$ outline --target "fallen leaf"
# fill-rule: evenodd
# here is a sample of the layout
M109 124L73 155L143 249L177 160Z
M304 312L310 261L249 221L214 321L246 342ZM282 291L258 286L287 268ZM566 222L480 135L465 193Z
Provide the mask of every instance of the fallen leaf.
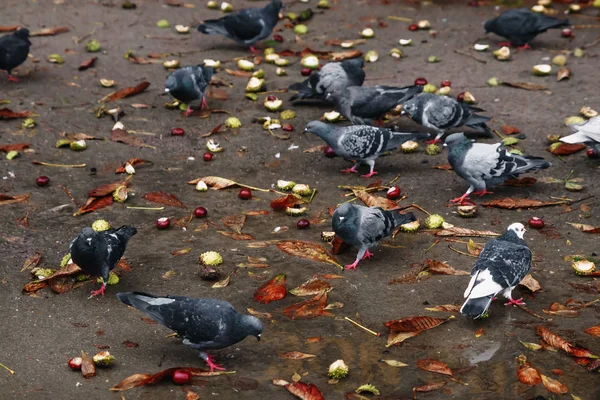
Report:
M266 210L257 210L255 211L250 211L244 212L245 215L250 216L261 216L270 214L270 212Z
M292 207L297 204L299 203L299 199L295 196L293 194L289 194L285 196L278 198L270 202L270 207L277 211L283 211L288 207Z
M226 73L232 76L238 77L242 77L247 78L252 77L253 73L254 72L249 71L233 70L229 69L225 69Z
M247 308L247 312L251 315L252 315L258 318L265 319L269 319L269 320L273 318L273 315L269 313L265 312L260 312L252 308Z
M537 179L532 177L525 177L523 178L506 180L502 185L503 186L518 187L529 187L534 185L537 181Z
M225 101L229 99L229 95L228 94L225 90L218 88L213 87L209 87L207 91L206 90L206 95L207 97L212 99L221 101Z
M349 51L338 52L334 52L330 53L331 60L334 61L338 61L348 59L356 58L362 56L362 52L358 50L347 50Z
M82 71L92 67L97 59L97 57L92 57L91 59L87 60L81 64L78 68L79 71Z
M123 346L127 348L136 348L140 345L138 343L127 340L126 340L122 342Z
M159 372L155 374L135 374L130 376L115 386L109 389L112 391L125 391L135 387L154 384L162 380L166 377L171 377L175 370L183 370L189 372L194 377L212 377L232 373L227 371L217 371L211 372L200 368L180 367L174 367Z
M288 352L279 354L279 358L298 360L309 358L313 358L317 356L310 354L304 353L296 351L291 351L293 352Z
M398 344L411 337L417 336L422 332L436 327L451 319L455 319L453 315L445 319L423 316L415 316L413 317L409 317L398 320L393 320L385 322L384 325L389 329L388 342L385 347L389 347Z
M296 382L285 385L285 387L290 393L303 400L325 400L322 394L316 386L312 384L308 384L301 382Z
M19 143L15 144L9 144L0 146L0 150L1 152L5 152L7 153L11 151L22 151L30 147L30 144L26 143Z
M413 388L413 392L429 392L437 390L443 387L447 383L444 381L440 382L431 383L416 387Z
M289 291L292 294L296 296L307 296L316 295L330 289L331 285L327 282L314 277L304 283L300 286Z
M332 254L337 255L343 253L346 249L350 247L350 245L346 243L340 238L336 235L333 240L331 244L332 244Z
M484 231L474 230L466 228L461 228L454 226L454 227L442 229L435 232L435 236L439 236L446 237L444 236L467 237L490 237L499 236L501 235L491 231Z
M538 281L534 278L533 278L531 274L527 274L519 284L525 287L531 291L533 293L537 291L541 290L541 286Z
M361 191L353 190L354 195L359 199L366 205L369 207L380 207L385 210L391 210L396 209L400 206L394 201L386 198L372 195L365 191Z
M143 140L136 136L132 134L128 134L124 129L115 129L111 131L110 140L114 142L125 143L123 144L131 145L139 147L148 147L152 148L153 146L146 144Z
M321 315L326 315L330 316L333 315L325 310L327 299L327 292L324 292L316 296L312 299L303 302L297 303L284 309L284 315L291 319L308 319L315 318Z
M69 28L65 26L61 27L49 28L44 28L40 30L36 31L30 32L29 36L31 37L38 36L52 36L57 34L69 32Z
M20 112L14 112L11 110L7 108L4 108L0 109L0 120L7 119L5 120L12 119L27 118L33 113L28 111Z
M254 237L248 234L241 234L233 232L227 231L216 231L221 235L229 237L235 240L254 240Z
M565 143L560 143L558 146L554 147L549 151L554 155L570 155L578 152L583 150L587 148L588 147L584 144L580 143L573 144Z
M108 184L101 185L89 191L88 194L89 197L101 197L105 196L110 195L119 187L123 185L127 185L127 181L119 181Z
M581 231L585 233L600 233L600 226L596 227L591 225L576 223L569 223L568 221L568 224Z
M584 330L584 332L590 335L600 337L600 325L596 325L598 326L593 326Z
M318 337L311 337L307 338L306 342L304 343L309 344L322 342L322 338L317 336Z
M423 263L428 271L434 274L453 275L470 275L468 271L457 270L445 263L440 261L430 259L426 259Z
M387 359L383 359L379 361L381 361L385 363L390 366L399 368L408 366L408 364L395 360Z
M287 254L294 256L308 259L319 262L330 263L343 270L343 268L324 247L316 243L296 240L283 240L277 243L278 248Z
M77 216L104 208L109 206L113 204L113 199L112 195L109 195L101 197L89 197L85 205L79 208L72 216Z
M189 389L186 393L186 397L185 400L200 400L200 396L197 393L190 390Z
M230 281L230 275L228 275L223 279L214 283L211 287L212 288L223 288L229 285Z
M447 164L440 165L434 166L430 167L434 169L445 170L451 170L453 169L451 165L449 163Z
M282 379L273 379L272 382L273 385L280 386L285 386L289 384L290 383Z
M571 344L561 337L552 332L546 328L542 326L537 326L536 331L537 335L541 337L546 343L555 348L562 350L568 354L575 357L586 358L591 358L595 359L599 357L592 354L589 350L582 348L576 347Z
M460 306L455 305L451 304L447 304L445 305L439 305L432 307L426 308L424 309L428 311L439 312L449 312L456 313L460 312Z
M321 145L313 147L312 147L308 149L304 150L304 153L308 153L323 152L327 145Z
M517 128L513 126L507 125L502 125L501 128L503 134L507 135L511 135L520 133L520 130Z
M146 163L150 163L152 162L143 159L137 158L132 158L122 164L122 166L116 169L115 173L118 174L125 173L126 171L126 165L129 164L133 166Z
M22 195L12 196L1 194L0 195L0 205L5 205L17 203L26 202L28 201L29 195Z
M568 389L565 385L554 379L546 376L542 374L541 376L542 382L546 389L551 392L554 393L560 394L564 394L568 393Z
M417 361L417 367L425 371L442 374L444 375L453 376L451 369L444 363L440 361L432 359L421 359Z
M484 335L485 333L484 328L481 328L477 330L474 333L476 338L478 338Z
M21 26L17 25L13 25L15 26L0 26L0 33L11 32L16 31Z
M539 372L528 362L525 356L521 354L516 359L518 363L517 377L520 382L530 386L535 386L542 382L542 379Z
M40 252L36 252L31 256L26 259L22 268L19 272L22 272L29 269L35 268L39 263L41 259L41 254Z
M81 354L82 362L81 366L81 370L82 376L86 379L88 379L96 375L96 369L95 365L93 361L86 353L82 351Z
M149 82L144 81L137 85L138 86L124 88L108 96L101 100L103 102L107 102L119 100L128 97L135 95L142 92L150 86Z
M183 248L185 249L175 250L170 253L174 256L180 256L184 255L188 253L193 249L191 248Z
M528 82L513 82L515 83L507 82L502 82L501 85L521 89L535 91L544 90L548 90L548 88L542 85L537 84Z
M520 341L521 344L528 349L534 351L538 351L544 348L543 347L540 344L528 342L524 342Z
M198 182L203 181L208 185L206 186L212 187L213 190L217 190L226 188L231 186L238 185L237 183L231 180L219 177L213 176L207 176L209 177L200 178L187 182L191 185L196 185Z
M561 81L565 79L569 79L571 74L571 71L569 67L565 66L564 66L557 71L557 81Z
M157 322L151 318L141 317L140 319L145 323L149 325L153 325L157 324Z
M257 289L254 295L254 300L260 303L267 304L272 301L276 301L285 298L287 292L285 279L287 275L283 274L279 274L273 278Z
M242 214L235 214L237 215L224 216L221 220L224 225L232 230L240 235L241 233L246 220L246 215Z
M152 192L147 194L142 197L151 202L162 204L169 206L177 207L187 209L187 207L173 195L162 191L158 191L156 192Z
M542 207L560 205L565 204L564 200L563 202L558 201L546 202L532 199L516 198L517 199L509 198L500 198L491 200L481 203L481 206L488 207L494 207L504 209L514 209L533 208L533 209Z
M340 309L344 307L344 303L340 302L335 302L328 304L325 308L325 310Z

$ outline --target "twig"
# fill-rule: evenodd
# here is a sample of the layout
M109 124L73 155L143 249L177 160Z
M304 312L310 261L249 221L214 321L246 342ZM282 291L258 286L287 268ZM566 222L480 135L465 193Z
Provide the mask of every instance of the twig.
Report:
M592 42L588 44L581 46L582 49L586 49L594 46L600 43L600 37L598 38Z
M65 187L61 185L58 186L61 187L65 193L72 201L77 208L80 208L80 206L78 203L71 194L69 190Z
M595 195L592 195L572 201L569 203L567 204L572 205L576 203L584 201L591 198L595 197Z
M450 245L448 245L449 248L454 251L460 254L468 256L477 258L477 256L473 255L470 254L459 250L455 248Z
M552 321L552 319L546 318L535 313L534 313L525 307L522 307L524 306L517 304L513 304L524 311L529 314L535 317L545 321Z
M308 201L308 203L309 205L312 201L317 191L317 189L313 189L313 190L310 197Z
M171 333L165 336L165 338L177 337L179 335L175 332L174 332L172 333Z
M4 365L5 364L0 363L0 367L4 368L5 369L12 375L16 374L14 373L16 372L12 370Z
M426 253L439 243L440 241L438 238L433 244L426 249L424 253Z
M36 165L40 165L54 167L73 168L85 168L87 164L57 164L42 162L35 160L32 163Z
M373 334L374 336L379 337L381 336L381 334L373 331L358 323L347 317L344 317L344 319L352 323L358 327L364 330L369 333Z
M589 24L585 25L574 25L573 28L578 29L587 29L600 28L600 25L596 24Z
M498 130L494 129L493 128L493 132L503 140L506 139L504 138L506 137L501 134L500 133Z
M155 211L164 210L164 207L148 207L130 206L125 207L128 209L145 210L150 210Z
M391 15L387 17L389 18L388 19L397 21L401 21L410 23L413 22L413 19L404 17L400 17Z
M390 186L400 178L400 177L399 173L397 176L396 174L396 178L395 176L392 180L388 182L388 186Z
M471 58L480 63L486 64L487 62L488 61L484 60L478 58L467 52L457 49L455 49L454 52Z
M411 204L410 206L415 208L423 212L428 215L432 215L430 213L421 207L416 204L412 203L414 204Z

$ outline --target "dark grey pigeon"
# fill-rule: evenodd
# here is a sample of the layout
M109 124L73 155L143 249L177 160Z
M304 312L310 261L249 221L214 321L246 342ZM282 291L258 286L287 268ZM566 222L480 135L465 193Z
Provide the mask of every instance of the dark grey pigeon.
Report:
M403 104L402 112L409 114L413 120L422 125L437 132L434 142L438 142L444 134L446 130L463 126L467 126L476 129L480 129L485 133L487 137L492 137L492 133L486 122L490 120L490 117L477 115L473 112L485 112L483 110L458 101L450 97L438 95L430 93L421 93Z
M215 299L195 298L180 296L167 296L163 297L139 292L130 292L126 293L118 293L117 297L124 303L148 314L152 319L174 331L182 338L184 344L200 351L200 356L208 365L211 371L225 369L214 363L214 359L207 354L206 350L220 349L225 348L241 341L246 337L251 335L260 340L263 329L261 321L254 316L239 314L229 302Z
M250 8L231 13L219 19L204 21L197 29L201 32L208 35L217 34L223 35L239 43L250 47L251 52L258 52L252 45L256 42L266 38L271 34L279 19L279 12L283 5L281 0L273 0L263 8Z
M326 64L318 71L313 71L308 79L302 82L292 84L288 89L292 91L297 91L298 93L291 97L291 101L302 99L314 99L325 100L327 92L342 91L347 87L356 86L361 86L365 80L364 63L364 58L354 58L356 59L345 60L338 62L331 62Z
M468 298L459 311L466 317L474 319L482 317L487 311L493 299L500 293L509 300L505 305L515 304L524 305L522 299L513 300L511 292L529 272L532 260L532 253L523 239L525 229L522 223L512 223L502 236L487 242L479 256L471 273L471 279L463 297Z
M592 148L595 153L596 157L600 156L600 116L596 116L580 124L573 124L568 126L576 133L560 138L562 142L573 144L578 143L584 143Z
M423 91L423 86L418 85L399 88L390 86L360 87L362 86L347 87L344 91L336 90L328 92L327 99L332 99L337 109L343 116L354 124L361 125L370 124L372 119L378 120L381 127L381 118L387 113Z
M312 133L318 136L331 146L335 153L339 156L356 161L352 168L340 170L341 172L348 173L356 173L358 167L362 162L370 166L370 172L362 177L369 178L378 173L374 171L375 160L383 153L397 148L407 141L427 138L430 135L426 133L407 133L395 132L389 129L374 127L366 125L357 125L341 127L326 124L319 121L311 121L305 126L304 133Z
M165 83L165 92L169 93L175 98L188 106L187 110L184 114L187 116L194 111L192 107L197 108L199 102L201 102L200 109L204 109L207 105L205 97L205 92L208 87L214 71L212 67L201 65L196 66L189 66L177 69L169 75Z
M19 28L13 33L0 37L0 70L6 70L9 76L8 81L18 82L20 80L11 74L13 69L24 63L28 56L31 43L29 40L29 30L26 28Z
M129 226L122 226L116 230L112 228L98 233L91 228L87 227L70 243L70 254L73 262L81 268L84 272L93 276L102 278L103 283L99 290L91 292L91 296L104 295L105 288L108 281L110 271L114 269L125 252L129 239L137 233L137 228Z
M491 194L487 189L501 184L510 179L517 179L519 175L526 172L549 168L552 164L540 157L526 156L511 153L500 143L494 144L474 143L466 138L463 133L455 133L448 136L445 141L444 147L449 147L448 160L455 173L470 183L470 187L463 196L451 200L451 202L463 202L471 193L480 195Z
M334 211L332 222L332 227L338 237L347 243L355 246L359 248L357 256L353 263L345 266L345 269L355 269L360 261L365 258L370 258L374 255L368 250L378 245L381 240L391 235L398 226L417 220L413 213L402 214L398 211L390 210L385 210L379 207L367 207L348 203L344 203Z
M528 44L539 34L545 32L549 29L561 28L570 26L570 21L567 19L559 19L547 16L543 14L534 12L525 8L513 9L506 11L499 16L486 22L484 26L486 33L492 32L509 40L511 44L525 48L529 47Z

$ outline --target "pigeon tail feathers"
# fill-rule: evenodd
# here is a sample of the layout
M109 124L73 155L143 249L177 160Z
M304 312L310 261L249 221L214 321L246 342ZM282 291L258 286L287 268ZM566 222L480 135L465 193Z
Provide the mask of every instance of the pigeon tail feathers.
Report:
M197 27L198 31L204 34L212 35L217 34L221 34L226 36L229 35L221 20L207 20L202 24Z
M489 295L484 297L476 298L472 298L467 299L460 309L460 313L464 316L469 318L476 319L482 317L487 311L492 302L493 296Z
M175 301L174 299L171 299L160 297L142 292L122 292L117 294L117 297L125 304L144 312L163 325L165 324L164 319L157 311L149 309L152 308L150 307Z

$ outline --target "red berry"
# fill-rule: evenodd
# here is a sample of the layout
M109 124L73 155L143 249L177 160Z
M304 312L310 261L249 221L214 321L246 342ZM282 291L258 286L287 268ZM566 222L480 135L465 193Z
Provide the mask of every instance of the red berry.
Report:
M273 101L277 100L277 97L273 95L269 95L267 98L268 101Z
M203 160L206 162L208 162L212 161L213 157L213 154L209 152L205 152L203 156Z
M73 357L75 358L71 358L68 363L69 367L74 370L80 370L82 365L82 358L80 357Z
M312 70L311 68L302 68L301 71L301 75L304 76L309 76L311 74Z
M442 87L451 87L451 81L447 80L443 80L440 85Z
M394 186L387 190L387 192L386 197L391 200L395 200L399 198L401 194L401 190L399 187L395 186Z
M424 78L417 78L414 83L414 85L424 86L429 82Z
M415 31L419 29L418 25L416 24L412 24L408 26L409 31Z
M283 125L282 126L282 130L286 131L287 132L292 132L294 129L292 125L290 124L285 124Z
M203 207L197 207L194 211L194 213L195 217L199 218L203 218L207 216L207 209Z
M36 180L36 184L41 187L48 185L50 181L49 177L45 176L38 176Z
M533 229L541 229L544 227L544 223L543 219L536 217L532 217L528 222L529 227Z
M462 92L457 95L457 101L459 102L463 102L464 100L465 93L463 92Z
M172 128L171 131L171 135L176 136L180 136L184 135L185 132L184 131L182 128Z
M191 379L191 373L187 371L183 370L175 370L173 373L172 378L174 383L178 385L184 385L189 383Z
M331 146L326 146L324 149L324 153L326 157L330 158L334 158L336 155L335 151L333 150Z
M282 36L278 34L274 34L273 36L273 40L275 40L277 42L283 42L284 40Z
M162 230L165 229L169 228L170 224L170 219L166 217L162 217L157 220L156 223L157 228Z
M252 195L252 193L250 189L246 188L242 188L238 194L238 197L243 200L247 200L251 199Z
M297 228L300 229L308 229L310 226L310 221L306 219L302 219L297 222Z
M573 36L572 30L568 28L566 28L561 31L561 36L565 38L569 38Z

